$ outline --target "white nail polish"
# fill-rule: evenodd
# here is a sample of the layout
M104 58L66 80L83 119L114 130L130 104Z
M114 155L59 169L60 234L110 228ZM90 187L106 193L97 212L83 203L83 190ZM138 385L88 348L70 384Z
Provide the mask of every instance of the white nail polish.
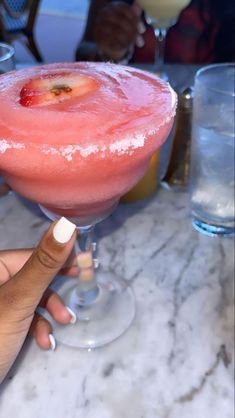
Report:
M75 324L77 320L77 319L76 315L67 305L66 308L70 315L71 315L70 324Z
M49 334L49 339L51 347L51 350L54 351L55 351L56 347L56 341L53 335L51 334Z
M53 231L53 235L55 240L60 243L63 244L67 243L71 238L76 228L76 225L64 217L62 217L55 225Z

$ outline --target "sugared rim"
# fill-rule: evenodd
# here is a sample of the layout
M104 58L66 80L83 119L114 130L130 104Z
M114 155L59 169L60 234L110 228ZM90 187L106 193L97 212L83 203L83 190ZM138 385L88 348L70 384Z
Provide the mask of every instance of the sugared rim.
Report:
M173 111L176 107L178 101L178 97L176 93L172 87L171 86L169 82L162 79L158 76L152 72L142 68L133 66L125 66L129 69L132 69L141 73L146 74L154 79L156 79L156 78L161 81L161 83L165 84L168 88L171 95L171 108Z
M150 135L154 135L175 116L177 101L177 95L168 82L162 80L154 74L138 68L126 67L129 71L147 75L149 79L157 80L166 88L168 96L168 110L159 124L155 126L147 125L135 132L126 132L120 137L114 138L113 141L107 144L79 144L71 142L67 144L61 143L60 142L48 143L43 141L39 143L31 141L26 143L29 145L41 149L41 151L47 154L57 154L59 153L69 161L73 158L74 153L79 152L83 157L100 152L104 153L107 152L121 154L127 152L131 152L135 149L143 147L148 136ZM0 153L4 153L7 149L12 148L20 149L25 147L24 142L9 137L7 138L0 138ZM39 68L41 69L48 68L48 64ZM114 65L116 69L116 64L114 64Z

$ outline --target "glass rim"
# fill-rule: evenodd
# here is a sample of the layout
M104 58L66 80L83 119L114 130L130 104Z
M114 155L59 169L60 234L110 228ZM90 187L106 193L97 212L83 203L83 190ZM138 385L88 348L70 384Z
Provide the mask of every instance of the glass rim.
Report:
M2 56L0 56L0 62L2 62L8 59L13 57L15 53L15 52L14 48L10 45L5 43L0 42L0 47L1 47L6 50L6 53Z
M230 67L234 68L234 76L235 74L235 63L229 62L225 62L227 63L221 63L211 64L204 66L197 71L195 75L195 81L199 79L199 77L205 73L209 70L211 70L215 68ZM207 89L215 92L223 94L229 96L234 97L235 95L235 88L233 92L226 91L218 88L216 87L207 86Z

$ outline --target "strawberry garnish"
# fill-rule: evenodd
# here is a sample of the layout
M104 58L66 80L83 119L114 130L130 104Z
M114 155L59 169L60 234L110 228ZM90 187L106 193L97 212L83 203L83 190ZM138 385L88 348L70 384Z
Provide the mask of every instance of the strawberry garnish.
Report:
M97 87L97 82L93 79L77 73L57 73L55 74L48 74L31 80L22 87L20 94L20 104L27 107L36 106L42 106L56 103L76 97L83 96L94 91Z

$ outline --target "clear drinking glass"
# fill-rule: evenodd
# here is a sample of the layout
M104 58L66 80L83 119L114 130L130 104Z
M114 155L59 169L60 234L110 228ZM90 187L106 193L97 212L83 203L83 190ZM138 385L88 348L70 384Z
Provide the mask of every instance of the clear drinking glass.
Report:
M168 29L175 24L181 11L190 3L190 0L139 0L138 3L142 6L146 13L148 22L153 26L155 35L157 40L157 47L155 55L155 69L158 76L165 80L168 80L168 77L163 68L164 64L165 46L165 42Z
M234 136L235 65L226 63L211 65L203 68L197 72L195 80L195 93L193 111L193 124L191 158L191 199L192 221L193 226L198 230L210 235L226 235L234 233Z
M130 286L113 272L108 272L98 269L99 263L96 257L97 249L97 245L94 241L93 235L96 224L110 215L116 207L118 201L106 212L99 216L95 216L80 218L66 217L78 226L78 235L74 250L74 254L76 258L79 270L79 276L78 280L70 279L63 280L59 287L59 293L65 305L69 307L76 315L78 321L76 324L64 326L55 321L52 322L55 335L57 340L71 347L90 348L95 348L100 347L114 340L124 333L130 327L135 315L135 299L134 294ZM41 209L46 216L53 221L59 219L59 215L40 205ZM115 317L115 326L113 326L113 322Z
M15 62L14 58L15 54L15 51L13 47L9 45L4 43L0 43L0 74L10 71L11 71L15 69Z

